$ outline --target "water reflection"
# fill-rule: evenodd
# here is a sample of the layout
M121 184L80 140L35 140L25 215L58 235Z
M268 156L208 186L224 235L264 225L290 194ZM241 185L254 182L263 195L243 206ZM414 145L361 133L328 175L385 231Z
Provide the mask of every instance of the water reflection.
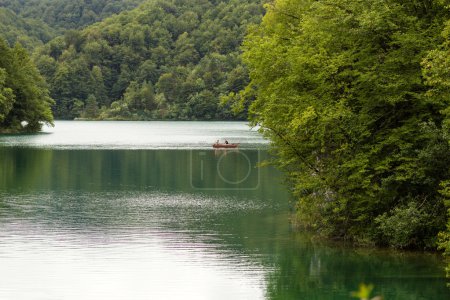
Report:
M267 153L256 150L233 151L193 150L64 150L5 147L0 150L0 299L269 299L349 299L349 294L361 282L374 283L377 293L388 299L448 299L450 294L446 287L440 256L375 250L361 250L312 242L308 236L291 232L289 225L289 205L287 192L279 183L281 175L270 168L257 169L254 165L267 157Z
M268 291L268 298L276 299L350 299L350 291L356 290L360 282L371 283L375 285L375 294L383 295L385 299L447 299L450 293L441 274L442 268L442 261L438 255L417 253L405 253L382 250L356 249L333 245L328 245L310 241L305 235L292 234L291 243L283 245L275 271L270 276Z
M0 194L0 299L64 298L69 299L165 299L169 298L206 299L264 299L268 268L263 265L258 255L247 252L242 245L247 235L229 229L239 228L238 224L258 224L258 219L277 211L286 211L286 193L280 186L268 186L270 176L265 175L264 188L239 192L213 172L217 169L217 158L212 150L202 156L202 164L191 163L200 151L114 150L63 150L20 148L0 148ZM196 186L192 185L190 174L201 169L208 175ZM253 150L244 153L254 167L259 156ZM235 165L231 174L239 174L239 165ZM236 162L224 160L225 165Z
M274 178L269 175L275 170L268 168L256 168L257 164L267 158L267 154L258 150L242 150L230 152L219 152L211 150L65 150L22 148L7 148L0 148L0 188L11 190L16 189L43 190L80 189L91 191L143 189L174 190L190 192L197 190L253 190L257 193L286 196L279 184L280 180L278 173Z

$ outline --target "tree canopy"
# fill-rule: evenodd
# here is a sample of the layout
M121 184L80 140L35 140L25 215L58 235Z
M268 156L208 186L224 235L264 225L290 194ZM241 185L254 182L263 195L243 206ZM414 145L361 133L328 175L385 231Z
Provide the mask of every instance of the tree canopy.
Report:
M0 132L39 131L43 123L53 124L53 117L50 107L54 102L49 96L49 92L44 80L31 60L25 49L19 43L12 48L0 37Z
M448 29L445 25L450 16L446 1L366 0L362 1L346 0L278 0L266 5L267 12L261 25L253 27L245 41L243 58L249 69L251 82L237 97L241 101L237 106L243 107L249 99L255 99L248 109L253 123L261 125L262 132L272 140L276 163L285 170L297 200L297 225L312 229L323 235L364 243L386 245L400 248L417 247L422 248L435 247L437 233L445 228L446 218L445 197L442 186L447 186L450 178L449 110L448 57Z
M123 11L132 9L146 0L29 0L25 1L21 0L0 0L0 6L8 9L16 14L21 18L38 20L43 22L52 28L62 31L66 29L78 29L102 20L105 18Z
M0 0L0 33L11 45L19 42L31 53L33 60L48 83L51 97L56 100L53 110L56 118L65 119L83 118L96 119L125 119L129 120L172 119L192 120L203 119L245 119L245 112L237 115L233 114L228 104L221 104L220 98L231 93L236 93L248 84L248 72L241 60L240 46L249 25L259 23L263 13L262 0L196 0L192 1L182 0L34 0L30 1L10 0Z
M29 1L13 0L0 0L0 35L12 45L18 42L31 52L37 47L64 33L66 30L82 28L125 10L130 10L146 0L79 0L75 1L71 0L33 0Z
M46 24L42 21L30 18L25 18L18 16L12 11L8 9L0 7L0 36L4 38L9 44L14 45L17 41L30 51L56 37L57 31Z
M123 12L81 30L67 30L63 35L52 40L36 51L33 56L38 67L49 83L52 97L56 100L55 113L56 118L69 119L88 116L103 119L236 119L227 106L220 106L220 96L241 90L248 82L248 73L241 60L240 45L249 24L254 24L260 21L263 11L260 0L251 0L212 1L204 0L187 1L183 0L155 0L145 2L136 9ZM88 98L92 107L94 97L97 108L96 115L86 113ZM237 118L244 118L243 114Z

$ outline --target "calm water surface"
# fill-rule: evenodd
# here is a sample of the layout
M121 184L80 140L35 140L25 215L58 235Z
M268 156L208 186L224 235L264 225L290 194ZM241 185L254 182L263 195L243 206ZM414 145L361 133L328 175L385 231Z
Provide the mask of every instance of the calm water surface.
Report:
M351 299L349 295L361 282L374 283L376 294L381 294L387 299L450 299L450 290L446 288L440 255L414 253L401 253L383 250L362 250L314 243L306 235L293 232L289 226L289 198L280 174L271 168L255 168L256 164L267 158L267 142L242 122L66 122L58 121L55 128L46 128L42 134L20 136L10 135L0 136L0 299L286 299ZM241 143L240 151L213 151L210 146L218 137Z

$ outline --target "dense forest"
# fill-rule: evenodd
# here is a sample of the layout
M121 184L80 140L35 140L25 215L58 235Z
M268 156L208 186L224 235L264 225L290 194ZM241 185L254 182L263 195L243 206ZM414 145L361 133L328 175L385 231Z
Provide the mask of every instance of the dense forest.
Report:
M46 24L42 21L30 18L25 18L18 16L13 12L11 10L0 7L0 36L6 40L11 46L18 42L27 49L31 51L44 43L49 41L57 36L57 31Z
M65 29L78 29L102 20L107 17L128 10L132 9L146 0L0 0L0 7L6 8L22 18L40 20L50 27L61 31Z
M230 111L218 105L220 96L242 89L247 83L247 73L241 62L239 48L248 24L258 22L262 14L261 4L256 1L207 1L203 0L189 1L148 1L135 10L125 12L88 27L81 31L67 31L64 35L51 41L42 48L35 52L35 61L50 85L52 96L56 101L55 117L71 119L79 117L109 119L221 119L234 118Z
M262 0L237 1L205 0L186 1L181 0L119 1L92 0L88 1L49 0L45 1L10 1L4 0L0 2L1 11L12 21L0 22L0 33L12 44L18 41L33 53L33 59L48 83L51 97L56 101L53 111L56 118L63 119L85 118L90 119L140 120L159 119L198 120L245 118L245 112L238 115L233 114L228 106L220 104L220 98L230 93L236 93L248 84L248 73L241 60L240 46L249 24L259 23L263 13ZM131 9L140 3L139 7Z
M31 52L37 47L64 33L67 29L78 29L99 21L107 17L125 10L130 9L135 7L145 0L112 0L108 1L104 0L98 0L92 1L86 0L82 1L60 0L33 0L29 1L15 0L0 0L0 35L12 45L18 42Z
M447 210L450 204L450 96L449 72L450 58L450 13L447 1L368 0L364 1L342 0L302 1L278 0L266 6L267 12L260 26L255 26L245 40L243 58L249 69L251 82L241 93L233 96L240 107L252 100L249 111L252 122L260 125L264 134L272 140L276 163L285 171L295 196L297 211L296 222L298 226L310 229L321 235L367 245L383 245L398 248L434 249L438 244L450 251L450 226L445 234L448 219Z

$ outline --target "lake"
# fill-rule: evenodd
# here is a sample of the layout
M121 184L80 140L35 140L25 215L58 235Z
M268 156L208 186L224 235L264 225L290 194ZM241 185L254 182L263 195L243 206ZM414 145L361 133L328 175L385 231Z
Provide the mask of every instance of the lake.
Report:
M293 231L289 221L292 205L281 174L271 167L256 167L260 162L269 159L268 144L255 129L250 128L243 122L111 122L57 121L55 128L45 128L42 133L30 135L0 135L0 296L1 300L43 299L351 299L350 294L362 282L374 284L376 293L387 299L450 299L450 290L447 286L440 254L350 248L342 245L319 243L306 234ZM239 150L213 150L211 144L220 138L239 143Z

